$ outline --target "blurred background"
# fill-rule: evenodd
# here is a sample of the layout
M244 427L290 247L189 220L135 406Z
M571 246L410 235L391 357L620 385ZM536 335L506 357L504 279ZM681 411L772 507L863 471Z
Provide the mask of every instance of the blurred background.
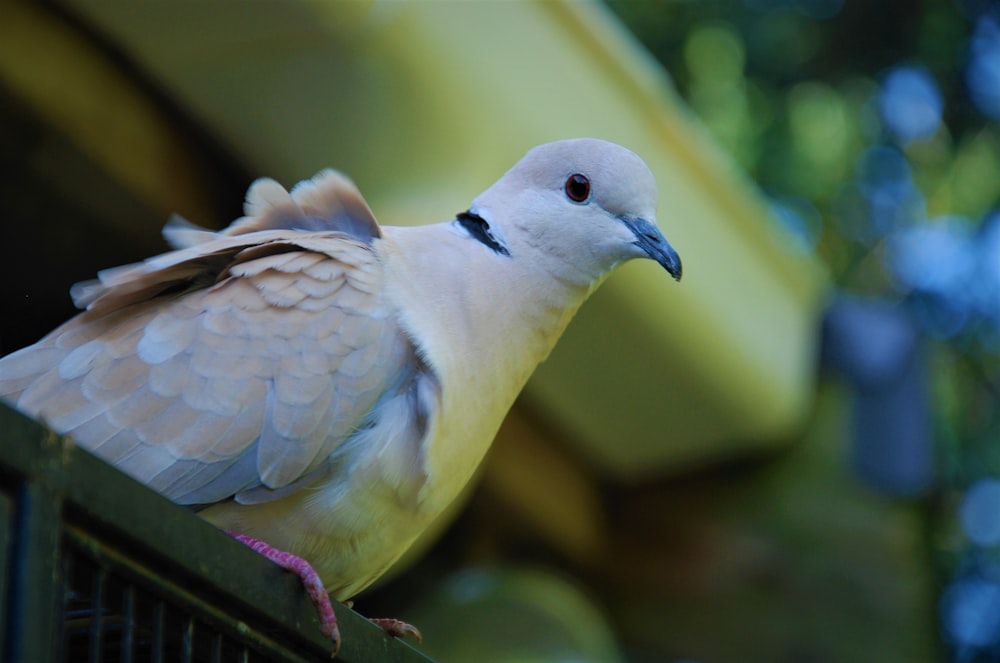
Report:
M824 319L822 385L835 378L851 391L850 460L856 475L882 494L910 500L924 549L915 572L928 574L926 606L937 622L929 635L943 646L927 651L924 658L989 662L1000 659L997 546L1000 541L997 426L998 219L1000 84L1000 3L974 0L866 3L843 0L747 0L721 3L609 3L672 74L681 94L715 139L764 191L776 220L826 267L836 289Z
M511 413L474 487L397 574L355 603L363 614L404 618L421 626L427 653L444 661L908 662L1000 660L1000 415L996 377L1000 328L1000 4L986 0L752 0L560 2L143 2L66 0L0 3L0 354L30 343L73 313L67 288L101 269L164 251L158 230L171 212L219 228L240 214L243 191L260 174L291 184L331 165L353 176L383 223L423 223L449 219L534 144L582 134L620 141L648 160L660 186L659 224L685 261L685 281L674 285L651 265L627 265L594 295Z

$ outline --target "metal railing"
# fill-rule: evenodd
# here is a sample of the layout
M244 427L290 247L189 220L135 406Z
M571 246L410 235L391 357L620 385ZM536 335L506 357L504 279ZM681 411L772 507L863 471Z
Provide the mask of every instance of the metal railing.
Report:
M330 660L331 643L322 637L314 609L297 579L215 528L34 421L0 403L0 658L7 663L93 662L229 662ZM340 604L335 604L343 642L338 662L384 661L406 663L430 660L404 642L394 640L370 622Z

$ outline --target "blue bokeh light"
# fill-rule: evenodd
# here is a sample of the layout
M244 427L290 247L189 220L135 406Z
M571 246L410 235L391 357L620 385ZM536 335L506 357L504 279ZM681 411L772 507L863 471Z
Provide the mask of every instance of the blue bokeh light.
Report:
M941 124L943 107L942 96L934 79L925 68L918 66L899 66L889 71L885 78L878 101L879 111L885 125L900 142L905 145L911 142L927 138L934 134Z
M842 186L833 202L833 216L841 233L852 240L869 244L874 244L897 230L909 227L926 219L926 201L922 193L913 181L910 163L900 150L892 146L876 145L865 150L858 158L856 166L856 178Z
M932 223L902 230L889 239L889 259L892 270L901 288L946 297L964 297L975 270L973 248L969 240L966 222L958 217L937 219Z
M936 219L927 224L899 230L888 241L886 258L898 289L913 296L913 310L928 332L942 338L950 338L963 331L982 311L982 286L979 267L979 244L971 239L971 221L962 217L953 216Z
M899 229L888 239L886 256L887 264L899 290L914 296L914 310L929 332L947 338L964 331L974 324L978 339L989 351L1000 351L1000 227L1000 213L993 213L977 228L971 219L958 216L941 217L923 225Z
M1000 543L1000 480L993 478L988 478L977 481L965 494L959 508L959 521L965 534L971 541L980 546L992 546Z
M941 619L945 634L952 642L965 647L987 647L1000 641L1000 585L993 581L980 578L964 578L952 582L945 590L941 598Z
M1000 25L991 17L983 17L978 20L973 34L969 42L969 59L965 75L966 81L972 101L983 113L994 119L1000 119Z
M1000 331L1000 212L995 211L987 217L973 241L977 251L977 258L976 265L979 278L978 287L974 288L974 292L978 295L978 305L980 310L989 317L994 329Z

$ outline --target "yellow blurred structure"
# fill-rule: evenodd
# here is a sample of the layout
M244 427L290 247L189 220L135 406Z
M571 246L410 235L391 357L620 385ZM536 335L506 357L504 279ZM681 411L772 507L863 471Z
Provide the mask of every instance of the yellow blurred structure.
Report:
M66 4L105 35L205 129L243 159L251 170L292 183L330 165L355 177L382 223L422 224L450 218L534 144L574 136L596 136L628 145L647 160L657 177L661 193L659 223L685 260L685 281L675 288L652 265L630 266L600 289L527 389L528 402L591 461L618 477L649 476L770 444L801 425L812 397L817 311L825 290L821 270L775 233L756 194L708 142L674 95L666 76L600 5L584 2L339 2L224 3L67 0Z

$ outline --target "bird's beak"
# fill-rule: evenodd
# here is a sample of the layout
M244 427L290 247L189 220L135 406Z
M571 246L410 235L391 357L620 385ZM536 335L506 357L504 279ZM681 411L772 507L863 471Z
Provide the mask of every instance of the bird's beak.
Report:
M682 263L677 253L662 234L656 225L644 219L621 219L637 238L634 244L643 250L649 258L654 260L664 267L676 281L680 281L682 277Z

